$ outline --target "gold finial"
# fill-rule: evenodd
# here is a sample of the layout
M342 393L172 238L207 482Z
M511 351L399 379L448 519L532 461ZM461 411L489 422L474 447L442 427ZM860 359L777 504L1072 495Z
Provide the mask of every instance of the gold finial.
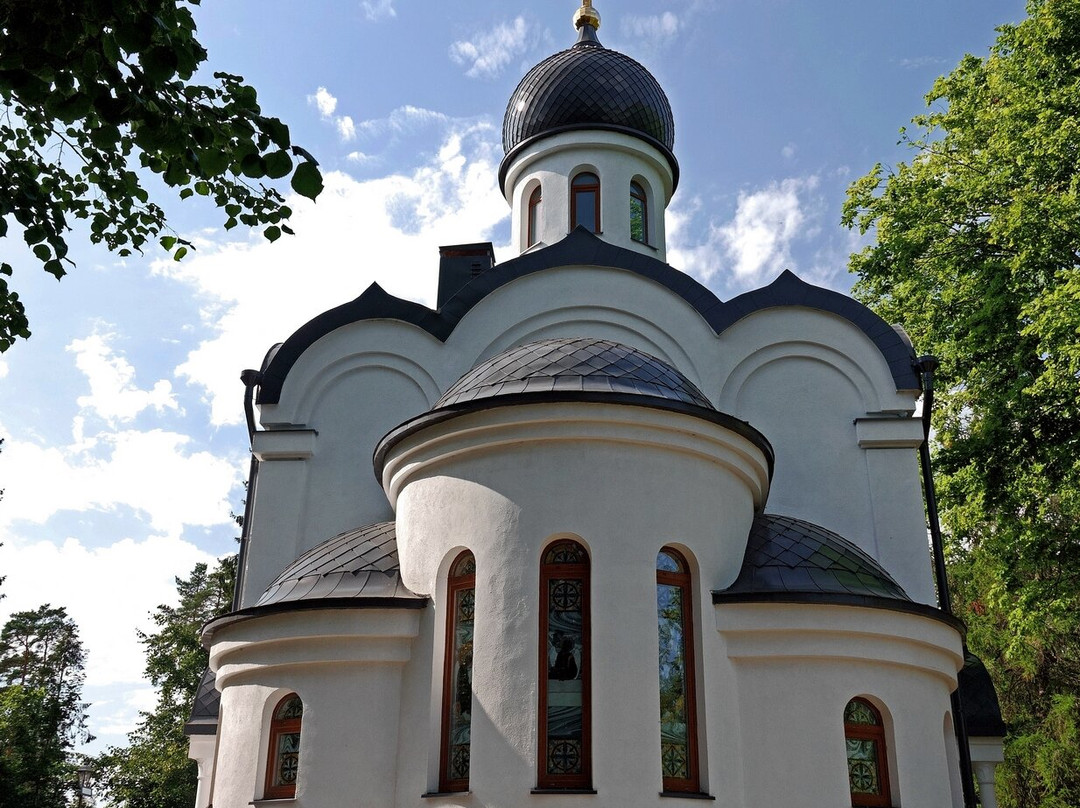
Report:
M573 19L575 28L579 29L585 25L589 25L596 29L600 27L601 19L599 13L592 7L592 0L582 0L582 5L575 13Z

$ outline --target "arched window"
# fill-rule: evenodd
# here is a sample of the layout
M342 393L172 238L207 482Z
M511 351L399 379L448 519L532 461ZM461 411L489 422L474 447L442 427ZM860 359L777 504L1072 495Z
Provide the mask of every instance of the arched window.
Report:
M447 590L447 629L444 671L444 699L440 775L440 792L468 791L470 766L473 639L475 591L475 560L472 552L466 551L459 555L450 568Z
M264 795L265 799L294 798L297 780L303 704L297 693L290 693L278 702L271 716L268 749L268 760Z
M600 233L600 180L596 174L587 172L576 175L571 184L571 229L580 225L594 233Z
M542 191L540 186L536 186L529 199L528 207L527 226L527 246L532 246L537 243L539 236L539 230L542 199Z
M630 187L630 236L632 240L642 243L648 243L648 215L646 194L642 186L637 182L631 182Z
M659 670L661 757L664 792L699 792L695 696L691 583L688 565L681 554L670 548L664 548L658 555L656 568L659 647Z
M880 712L867 699L855 698L848 703L844 712L844 726L850 791L853 806L890 806L890 796L884 726Z
M591 788L589 612L589 559L584 547L572 540L560 540L548 547L542 558L540 574L540 639L538 787L542 789Z

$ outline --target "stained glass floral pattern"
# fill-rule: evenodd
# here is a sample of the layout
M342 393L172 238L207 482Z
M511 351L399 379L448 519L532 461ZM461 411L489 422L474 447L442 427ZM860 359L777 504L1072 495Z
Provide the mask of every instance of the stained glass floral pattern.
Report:
M887 806L890 800L886 767L884 726L879 711L865 699L855 698L847 704L844 711L845 738L849 785L853 806Z
M448 585L448 637L445 688L446 700L443 731L443 759L440 774L440 788L444 791L459 791L468 789L470 764L472 687L473 639L475 612L475 558L467 551L457 559L452 568Z
M688 638L690 623L689 601L690 579L684 560L672 550L665 550L657 556L657 603L659 651L658 663L660 707L661 765L665 791L697 791L695 721L693 699L693 667Z
M268 799L290 798L294 796L299 772L299 763L303 702L296 693L285 696L275 707L270 721L270 738L265 791L264 796Z

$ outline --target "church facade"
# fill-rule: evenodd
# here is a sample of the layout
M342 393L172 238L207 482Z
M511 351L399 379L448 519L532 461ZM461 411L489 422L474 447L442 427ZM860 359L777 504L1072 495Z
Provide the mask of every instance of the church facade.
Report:
M278 804L321 807L685 806L704 798L723 808L773 805L963 807L965 771L974 769L983 805L994 807L993 776L1003 733L991 685L968 665L964 714L953 696L965 667L963 625L938 605L919 474L921 368L906 334L845 295L809 285L787 271L768 286L726 301L665 262L664 210L678 185L672 112L662 89L642 65L599 43L599 16L587 0L575 16L578 42L529 70L506 106L500 184L511 210L516 257L496 264L490 243L441 246L437 309L395 298L373 285L358 298L318 316L271 350L259 371L244 372L254 459L235 610L203 630L211 662L187 729L200 777L196 808Z

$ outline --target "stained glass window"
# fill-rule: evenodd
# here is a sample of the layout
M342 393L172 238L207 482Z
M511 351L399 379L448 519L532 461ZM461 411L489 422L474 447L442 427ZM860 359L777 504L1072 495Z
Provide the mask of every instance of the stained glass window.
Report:
M664 791L698 792L700 788L697 761L696 714L694 699L694 681L691 583L688 567L682 556L671 548L665 548L657 556L657 612L658 616L661 761Z
M540 753L538 784L540 788L588 788L591 784L589 662L589 642L588 555L581 545L572 541L559 541L548 548L543 557L541 568L541 633L540 654L541 664L539 716Z
M542 206L542 192L539 185L531 194L528 206L527 229L528 227L527 240L527 246L533 246L538 240L540 217Z
M468 790L470 764L473 642L475 606L475 560L472 552L466 551L456 559L451 568L447 588L447 637L444 673L444 710L440 790L446 792Z
M583 173L575 176L571 184L571 229L580 225L594 233L600 233L600 181L598 175L591 173Z
M853 806L888 806L890 802L884 728L880 713L873 705L864 699L856 698L847 703L844 713L844 722L849 784Z
M297 694L293 693L286 696L276 705L271 718L266 782L264 797L268 799L289 798L294 797L299 767L299 757L303 703Z
M632 240L643 243L648 243L648 229L647 202L644 190L638 182L631 182L630 187L630 235Z

